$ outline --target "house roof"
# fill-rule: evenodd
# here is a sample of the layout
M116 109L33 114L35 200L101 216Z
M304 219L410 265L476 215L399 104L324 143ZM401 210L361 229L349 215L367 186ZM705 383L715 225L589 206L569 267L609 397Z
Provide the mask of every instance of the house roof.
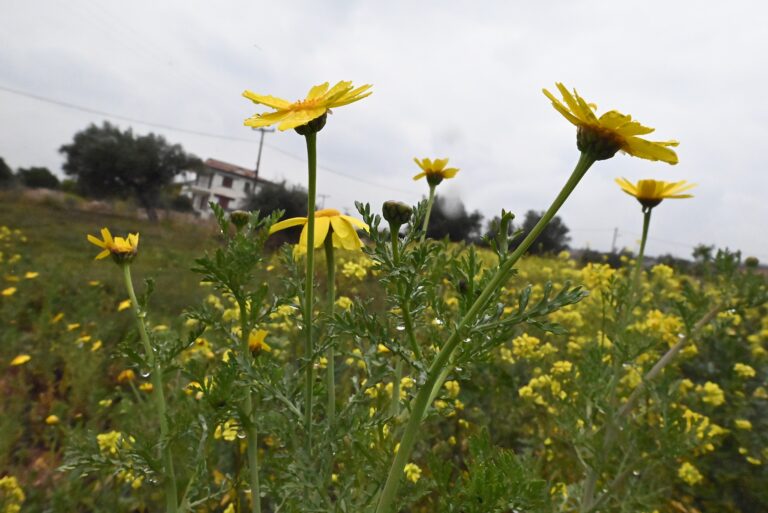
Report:
M209 158L204 162L205 166L215 170L229 173L244 177L253 180L259 178L254 170L249 169L229 163L214 159Z

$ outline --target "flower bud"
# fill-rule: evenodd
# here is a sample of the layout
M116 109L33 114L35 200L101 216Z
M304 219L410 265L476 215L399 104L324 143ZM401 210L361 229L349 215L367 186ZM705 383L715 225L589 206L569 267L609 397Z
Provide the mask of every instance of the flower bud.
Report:
M236 227L239 230L246 226L250 218L250 213L240 210L236 210L230 214L230 220Z
M404 203L392 200L383 203L382 210L384 219L392 226L396 226L398 227L409 222L412 216L413 210L410 206Z
M317 133L324 127L327 120L327 112L322 115L323 116L318 117L303 125L299 126L294 129L298 134L305 136L312 133Z

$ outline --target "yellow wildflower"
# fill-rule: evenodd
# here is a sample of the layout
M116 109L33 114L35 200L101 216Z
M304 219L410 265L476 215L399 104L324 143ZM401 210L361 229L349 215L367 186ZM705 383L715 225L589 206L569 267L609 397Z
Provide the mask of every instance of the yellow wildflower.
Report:
M139 233L129 233L126 238L120 237L113 237L107 227L101 229L102 240L88 233L87 238L89 242L103 249L94 259L102 259L112 255L115 260L120 263L129 261L133 259L138 252L139 237Z
M282 131L293 128L299 127L325 115L330 109L346 105L360 100L372 94L370 85L364 85L357 88L353 87L352 82L341 81L329 89L329 82L312 87L304 100L292 102L276 97L259 95L249 90L243 91L243 96L258 104L273 108L274 112L257 114L245 120L244 125L254 127L265 127L278 123L278 129Z
M353 303L351 299L349 297L345 296L341 296L335 301L335 305L344 310L348 310L352 307Z
M404 470L407 479L414 483L416 483L420 479L422 472L419 466L413 463L409 463L405 465Z
M120 302L117 307L117 311L120 312L125 310L129 308L131 308L131 299L127 299Z
M679 146L676 140L654 142L643 139L636 136L652 133L654 129L642 125L630 116L614 111L605 112L599 119L593 111L593 105L587 103L574 89L572 95L562 83L555 84L563 97L564 104L544 88L543 93L551 100L553 107L578 128L577 141L579 150L590 155L597 160L603 160L613 157L617 151L621 150L629 155L654 161L663 161L673 165L678 162L677 154L669 148Z
M15 357L10 363L11 366L20 366L25 364L31 360L31 356L27 354L20 354Z
M35 272L31 271L30 272L26 272L24 276L25 279L34 279L38 277L39 276L39 272Z
M125 369L119 373L116 379L118 383L122 384L130 382L135 380L135 372L131 369Z
M563 360L564 361L558 361L553 363L552 368L552 374L560 374L567 373L571 372L573 365L571 362Z
M69 332L76 330L81 327L80 323L70 323L72 324L67 324L67 331L71 331Z
M736 419L734 422L735 426L739 429L746 430L751 430L752 428L752 424L749 420L745 419Z
M445 179L453 178L460 170L456 168L446 168L449 158L436 159L433 161L428 158L421 159L413 158L417 165L421 168L422 172L414 176L412 180L417 180L426 177L427 181L430 186L436 186Z
M444 387L448 393L450 397L455 399L459 395L460 391L460 385L458 381L452 380L454 381L447 381L444 383Z
M99 434L96 437L99 448L102 454L107 454L116 455L120 448L126 448L130 447L130 440L126 439L122 433L117 431L113 431L105 433Z
M754 368L749 365L741 363L736 363L733 368L737 375L742 378L751 378L756 376L756 372Z
M26 498L22 488L19 484L17 478L13 476L8 475L0 478L0 498L1 504L4 508L2 513L18 513L21 511L21 507Z
M678 469L678 475L683 481L692 486L697 484L703 480L703 476L702 475L695 466L688 462L684 462Z
M671 182L660 181L649 179L639 180L637 184L633 184L624 178L617 178L615 181L624 192L636 198L644 208L652 208L656 206L665 199L680 199L694 197L689 194L681 194L696 186L685 181Z
M223 439L230 442L235 440L238 434L239 427L237 423L234 419L230 419L221 424L216 427L214 434L214 439Z
M56 425L60 422L60 418L56 415L53 415L53 414L46 417L45 422L48 425Z
M713 382L707 381L703 386L699 384L696 388L696 391L703 394L702 401L715 406L719 406L725 403L725 398L724 391L719 386L719 385Z
M17 287L9 287L2 290L1 295L7 297L12 296L17 291Z
M146 382L140 384L139 389L140 390L147 393L152 392L153 388L153 384L148 382Z
M268 334L268 331L261 329L257 330L253 330L249 333L248 344L250 351L258 353L262 351L267 352L271 352L272 350L269 344L265 343L265 339Z
M341 214L337 209L323 209L315 212L315 218L314 222L315 236L314 244L315 248L320 248L324 243L327 236L331 236L334 247L350 250L359 250L363 245L357 233L357 229L369 230L368 225L353 217ZM296 254L306 253L308 230L306 217L298 217L280 221L271 227L269 233L272 234L281 230L299 225L303 226Z
M61 321L64 317L64 314L65 313L61 312L57 314L50 320L50 324L55 324Z

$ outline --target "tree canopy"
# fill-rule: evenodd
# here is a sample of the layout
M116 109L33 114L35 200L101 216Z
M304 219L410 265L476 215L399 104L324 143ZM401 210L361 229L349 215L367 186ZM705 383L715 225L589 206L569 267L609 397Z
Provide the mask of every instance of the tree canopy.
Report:
M47 167L31 167L29 168L19 168L17 171L17 176L20 182L25 186L31 188L35 188L58 189L60 186L60 181Z
M12 185L14 178L13 173L10 167L6 163L3 158L0 157L0 187L6 187Z
M570 242L569 229L559 216L555 216L542 232L530 248L530 253L538 254L549 253L556 253L568 249L568 243ZM512 242L512 248L516 248L534 228L536 224L543 216L544 212L538 212L530 209L526 214L523 222L522 227L514 227L522 229L522 233Z
M201 166L201 161L193 155L186 153L180 145L168 143L164 137L152 133L142 136L135 136L131 129L123 131L105 121L101 126L91 125L86 129L75 134L73 142L59 148L66 158L63 168L67 175L76 177L78 191L83 194L100 197L133 196L146 209L148 217L153 220L157 219L156 209L163 189L172 182L173 178L182 171L196 169Z
M436 196L432 210L426 236L435 239L441 239L447 236L450 240L455 242L459 241L474 242L479 240L481 233L482 214L478 211L468 213L463 203L458 199L447 199L440 196Z

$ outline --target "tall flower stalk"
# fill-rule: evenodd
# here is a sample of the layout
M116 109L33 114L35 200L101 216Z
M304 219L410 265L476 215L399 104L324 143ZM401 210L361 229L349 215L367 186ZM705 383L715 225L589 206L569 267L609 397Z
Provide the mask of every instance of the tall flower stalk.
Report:
M166 508L167 513L176 513L178 509L177 484L169 437L169 428L167 416L167 407L162 376L162 367L152 348L145 324L145 314L140 309L134 289L131 276L130 263L124 262L122 266L125 285L132 307L140 337L145 353L146 360L151 370L152 393L155 405L155 410L160 428L161 448L161 454L164 476Z
M335 379L335 340L331 338L327 351L327 363L326 367L327 377L327 410L326 412L328 425L331 430L335 427L336 408ZM327 287L327 314L330 319L333 316L336 297L335 286L335 254L332 237L326 237L324 245L325 247L326 265Z
M251 513L261 513L261 492L259 474L258 445L258 431L255 423L254 406L254 392L249 389L246 393L242 403L243 415L245 419L245 426L247 445L247 453L249 473L249 481L251 492ZM253 365L253 360L250 347L251 327L248 321L248 306L245 301L240 301L238 305L240 310L241 348L242 357L249 368Z
M304 355L306 362L304 392L304 422L310 454L312 449L312 436L314 365L314 336L313 332L314 284L315 212L316 190L316 134L324 127L329 109L354 103L370 95L370 85L365 85L355 88L349 81L340 81L331 88L328 82L311 87L305 99L293 102L269 95L262 95L246 90L242 95L255 103L273 108L273 112L257 114L245 120L244 125L258 128L276 124L281 131L292 129L306 138L308 162L308 197L305 239L307 249L304 303L304 332L305 340Z
M419 429L434 388L441 385L438 380L460 341L464 330L474 321L485 306L492 295L507 279L514 265L538 237L576 187L579 182L596 159L587 153L582 154L571 176L544 215L520 245L499 268L452 333L430 366L426 378L415 399L397 452L394 458L374 513L388 513L392 511L392 506L397 493L402 475L416 441Z

